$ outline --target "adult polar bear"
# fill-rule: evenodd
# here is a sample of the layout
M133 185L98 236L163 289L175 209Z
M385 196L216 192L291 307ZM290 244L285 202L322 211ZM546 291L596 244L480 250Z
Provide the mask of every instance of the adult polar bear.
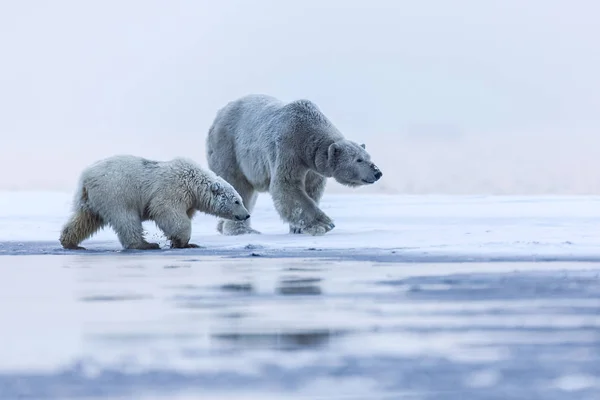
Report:
M209 168L230 183L242 197L245 206L251 213L256 201L257 192L269 192L273 199L275 207L282 219L290 224L290 233L308 233L312 235L322 235L334 228L333 222L318 206L326 185L326 178L332 177L341 184L352 187L375 183L383 174L376 165L370 161L370 155L365 151L365 146L346 139L313 102L306 100L297 100L286 104L268 95L255 94L245 96L229 103L219 111L208 133L206 148ZM250 221L233 221L220 219L217 230L226 235L236 235L248 233L260 233L250 227Z

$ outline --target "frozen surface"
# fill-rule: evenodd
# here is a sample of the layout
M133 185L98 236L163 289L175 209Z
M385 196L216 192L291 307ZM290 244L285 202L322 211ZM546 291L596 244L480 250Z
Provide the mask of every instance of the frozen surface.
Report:
M296 399L559 399L598 400L600 391L600 199L591 197L474 197L326 196L323 207L338 226L324 237L290 235L278 219L267 196L261 196L253 225L264 234L236 238L217 235L213 217L201 216L194 221L193 241L207 248L148 252L122 251L113 232L107 229L85 244L90 252L61 251L56 238L69 211L69 193L6 193L0 197L0 399ZM149 238L167 246L152 224L147 224Z
M280 221L268 196L262 194L253 213L253 225L263 235L246 235L242 237L226 237L216 233L216 218L199 214L193 221L192 241L206 248L198 250L168 250L168 243L152 222L145 222L148 240L159 242L165 249L155 255L181 254L246 256L253 252L258 252L265 256L314 256L317 250L319 256L328 255L354 259L358 257L381 257L391 261L438 261L577 260L600 261L600 237L598 229L600 225L600 197L524 197L448 196L326 195L322 204L323 210L335 220L336 228L325 236L288 235L288 226ZM70 212L71 195L63 193L8 192L0 194L0 254L67 254L58 243L60 231ZM83 244L93 253L123 252L111 228L107 228Z

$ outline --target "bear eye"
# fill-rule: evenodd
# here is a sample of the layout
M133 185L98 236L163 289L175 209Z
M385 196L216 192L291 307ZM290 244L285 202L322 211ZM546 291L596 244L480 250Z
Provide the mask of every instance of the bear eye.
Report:
M238 205L240 204L239 200L235 200L235 204Z
M360 159L358 159L355 161L359 163L363 162L363 160L359 158Z

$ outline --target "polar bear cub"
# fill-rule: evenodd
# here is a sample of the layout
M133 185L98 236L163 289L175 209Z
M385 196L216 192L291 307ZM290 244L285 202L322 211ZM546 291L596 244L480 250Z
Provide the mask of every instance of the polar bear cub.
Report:
M59 239L62 246L66 249L84 250L79 244L107 225L114 229L123 248L128 249L159 249L159 244L147 242L143 236L142 222L152 220L171 242L171 248L193 248L198 246L189 242L191 234L191 220L197 210L227 220L244 221L251 217L244 205L241 197L231 185L211 171L202 168L192 161L184 158L178 158L168 161L155 161L131 155L117 155L99 161L86 168L81 174L74 199L73 214L64 227Z

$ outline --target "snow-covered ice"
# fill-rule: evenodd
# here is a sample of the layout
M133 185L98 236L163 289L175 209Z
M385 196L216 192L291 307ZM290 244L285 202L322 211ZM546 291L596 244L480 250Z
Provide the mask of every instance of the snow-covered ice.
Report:
M267 195L260 196L252 224L264 234L226 238L215 231L216 218L199 215L193 223L193 241L206 248L172 250L151 222L146 224L149 239L159 241L166 249L152 252L123 251L110 228L84 243L89 252L63 251L58 244L58 234L70 211L70 193L7 192L0 194L0 397L6 399L368 399L600 399L600 197L557 197L326 195L322 207L336 221L336 228L322 238L288 234L288 227L279 220Z
M173 254L250 253L252 249L261 250L267 255L309 255L316 250L352 257L365 253L382 256L389 256L397 260L418 259L439 260L447 255L453 260L490 260L517 259L530 260L581 259L600 260L598 228L600 224L600 197L433 196L353 195L326 195L321 207L336 222L336 228L325 236L288 235L288 227L279 220L268 195L261 195L253 214L253 226L263 234L238 237L219 236L216 231L216 218L200 214L193 221L192 241L206 248L202 250L161 251L160 255ZM0 194L0 254L64 254L58 243L59 232L70 211L71 194L66 193L7 192ZM95 252L120 251L121 248L112 229L107 228L82 245ZM147 237L167 248L168 242L152 222L146 222Z

